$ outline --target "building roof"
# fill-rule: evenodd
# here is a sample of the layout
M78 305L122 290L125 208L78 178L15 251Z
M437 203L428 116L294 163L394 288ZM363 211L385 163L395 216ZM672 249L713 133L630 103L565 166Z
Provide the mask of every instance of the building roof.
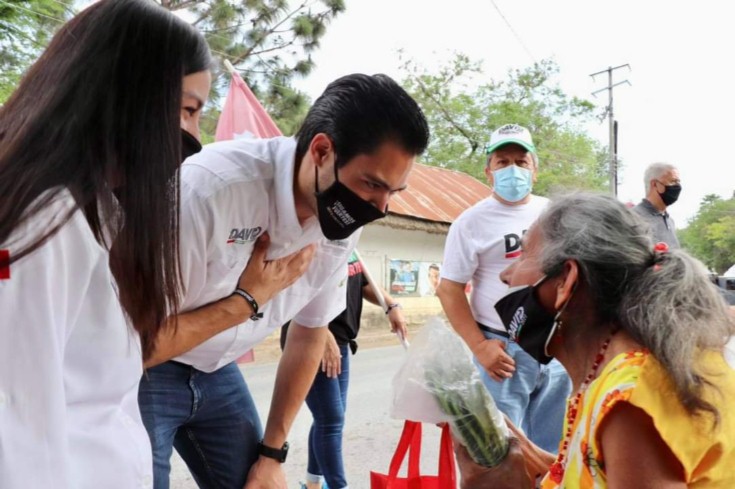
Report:
M488 186L471 176L462 172L416 163L413 168L408 179L408 187L405 191L395 194L390 202L389 213L436 222L451 223L466 209L478 202L490 196L492 192Z

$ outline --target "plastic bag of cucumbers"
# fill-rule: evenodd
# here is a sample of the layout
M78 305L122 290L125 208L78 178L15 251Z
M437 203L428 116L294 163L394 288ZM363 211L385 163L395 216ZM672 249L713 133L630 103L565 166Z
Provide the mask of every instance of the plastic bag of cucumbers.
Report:
M436 317L430 319L413 340L404 363L393 379L393 402L391 414L394 418L433 423L448 422L455 437L462 442L475 462L489 468L500 463L508 452L509 430L504 419L484 385L472 360L472 354L461 339L442 319Z

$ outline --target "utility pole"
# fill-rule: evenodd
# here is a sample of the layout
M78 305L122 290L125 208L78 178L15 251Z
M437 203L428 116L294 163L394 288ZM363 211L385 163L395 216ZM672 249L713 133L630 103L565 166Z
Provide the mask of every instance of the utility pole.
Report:
M613 101L613 88L620 85L625 84L632 85L626 80L613 84L613 71L626 67L630 70L629 64L625 64L614 67L610 67L590 75L593 79L597 76L607 72L608 76L608 86L591 93L594 96L607 89L609 97L609 103L606 109L606 114L609 120L609 165L610 187L611 193L617 197L617 121L614 120Z

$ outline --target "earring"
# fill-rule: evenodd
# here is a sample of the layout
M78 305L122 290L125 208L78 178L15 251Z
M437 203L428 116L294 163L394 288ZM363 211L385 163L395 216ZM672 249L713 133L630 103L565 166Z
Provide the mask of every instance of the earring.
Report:
M557 341L562 339L562 335L561 331L562 325L562 321L557 317L554 319L554 323L551 329L544 345L544 351L545 355L551 357L548 351L548 347L552 339L556 338Z
M563 337L562 327L563 329L563 323L561 319L557 319L555 322L555 331L559 338Z

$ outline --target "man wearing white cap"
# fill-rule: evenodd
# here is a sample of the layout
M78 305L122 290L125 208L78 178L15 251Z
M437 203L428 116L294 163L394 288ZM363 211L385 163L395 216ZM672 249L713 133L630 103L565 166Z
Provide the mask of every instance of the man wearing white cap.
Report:
M548 203L546 198L530 194L537 177L538 159L531 135L527 129L516 124L507 124L494 131L486 148L487 158L485 172L494 194L466 210L451 226L446 242L440 285L437 292L449 321L472 351L483 381L500 409L540 447L550 452L556 452L561 437L566 398L571 390L571 384L563 367L555 359L545 365L541 364L512 341L493 305L507 293L508 287L501 281L500 273L521 255L521 239ZM470 300L464 293L468 281L473 285Z

